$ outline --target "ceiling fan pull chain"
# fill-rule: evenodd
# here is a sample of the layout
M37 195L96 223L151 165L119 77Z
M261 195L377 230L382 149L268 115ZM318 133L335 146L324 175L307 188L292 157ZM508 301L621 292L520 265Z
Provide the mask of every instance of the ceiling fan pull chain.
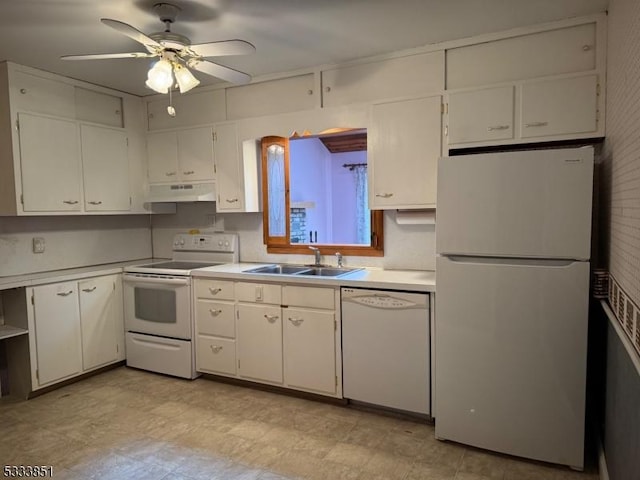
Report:
M172 89L171 87L167 90L169 90L169 105L167 108L167 112L171 117L175 117L176 115L176 111L174 107L172 105Z

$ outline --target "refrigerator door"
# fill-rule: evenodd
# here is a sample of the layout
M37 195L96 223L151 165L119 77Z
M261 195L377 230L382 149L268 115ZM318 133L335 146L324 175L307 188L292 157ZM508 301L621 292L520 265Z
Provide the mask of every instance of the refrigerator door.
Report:
M435 345L435 405L437 437L513 455L581 468L583 464L589 269L589 262L491 260L465 257L437 257L438 296L436 304Z
M593 147L443 157L438 162L438 185L436 251L441 254L475 255L479 256L553 258L588 260L590 255L592 189L593 170Z

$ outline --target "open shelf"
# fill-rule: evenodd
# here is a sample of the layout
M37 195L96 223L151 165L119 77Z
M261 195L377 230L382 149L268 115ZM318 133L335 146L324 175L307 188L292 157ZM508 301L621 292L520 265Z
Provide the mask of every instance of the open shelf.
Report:
M0 340L1 340L26 334L28 334L28 330L21 328L8 325L0 325Z

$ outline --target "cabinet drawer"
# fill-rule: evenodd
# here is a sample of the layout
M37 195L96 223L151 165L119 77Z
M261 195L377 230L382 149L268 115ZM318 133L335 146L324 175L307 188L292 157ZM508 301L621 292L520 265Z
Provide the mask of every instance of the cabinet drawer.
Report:
M196 369L199 371L236 375L236 355L235 340L218 338L199 335L197 339L196 356Z
M241 302L254 302L280 305L282 297L282 288L280 285L253 283L238 282L235 287L236 293L236 299Z
M199 278L196 282L196 294L197 298L229 300L234 300L234 284L232 281L210 280L201 280Z
M283 287L283 305L292 306L298 306L314 308L331 309L332 311L335 307L335 290L331 288L305 287L287 285Z
M235 309L233 303L225 303L209 301L200 299L196 304L196 319L197 333L202 334L213 335L233 338L235 335Z

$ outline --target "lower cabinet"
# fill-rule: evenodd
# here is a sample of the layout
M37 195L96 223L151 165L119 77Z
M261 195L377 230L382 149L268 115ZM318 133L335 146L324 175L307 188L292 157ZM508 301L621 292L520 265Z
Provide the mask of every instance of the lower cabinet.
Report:
M124 332L121 275L115 274L87 279L32 287L27 288L27 295L31 297L32 309L28 309L30 340L32 390L41 388L108 364L124 359Z
M337 292L334 288L301 286L246 282L234 282L233 288L227 289L234 292L234 300L211 300L206 294L206 287L212 280L195 279L195 302L197 341L196 348L196 369L201 372L227 376L335 397L341 397L341 362L339 316Z

